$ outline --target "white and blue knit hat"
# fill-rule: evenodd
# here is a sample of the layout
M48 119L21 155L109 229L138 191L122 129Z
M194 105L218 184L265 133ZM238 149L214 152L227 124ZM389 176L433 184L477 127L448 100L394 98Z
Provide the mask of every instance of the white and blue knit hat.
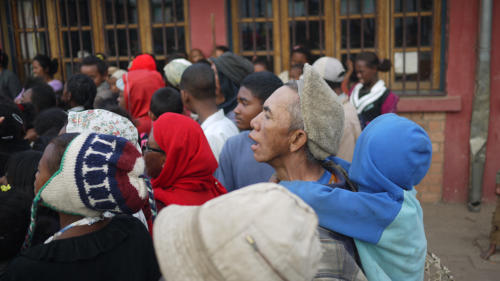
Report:
M147 200L147 189L143 174L145 165L141 154L132 143L123 138L109 135L90 133L83 133L75 138L68 146L61 160L60 168L41 188L35 198L32 206L31 223L27 239L28 245L35 225L37 205L41 199L42 204L59 212L87 217L99 216L106 212L132 214L140 210Z

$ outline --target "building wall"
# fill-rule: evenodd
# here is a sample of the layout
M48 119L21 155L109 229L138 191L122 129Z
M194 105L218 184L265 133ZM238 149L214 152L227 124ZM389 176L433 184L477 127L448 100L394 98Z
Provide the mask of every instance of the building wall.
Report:
M208 1L204 0L190 0L189 5L190 9L189 13L190 23L191 45L192 49L196 48L201 49L205 56L210 57L215 45L227 45L228 32L226 8L224 0L212 0ZM215 23L215 43L213 37L211 19L212 14L214 15Z

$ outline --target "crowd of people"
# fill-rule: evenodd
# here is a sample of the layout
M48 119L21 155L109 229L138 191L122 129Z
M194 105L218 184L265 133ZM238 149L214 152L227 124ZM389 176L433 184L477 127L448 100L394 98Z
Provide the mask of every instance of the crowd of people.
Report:
M278 76L268 71L267 61L260 59L251 61L220 46L209 59L198 49L172 56L163 67L149 54L138 54L125 69L109 66L103 53L81 58L80 69L63 83L55 78L58 69L57 60L38 54L32 61L33 75L21 85L17 76L7 69L8 56L0 52L0 280L423 280L427 245L421 208L414 188L426 174L431 162L432 146L428 135L419 125L395 114L398 99L378 76L378 72L390 70L390 60L380 60L374 52L360 53L346 66L334 57L321 57L312 63L310 53L302 45L293 49L289 69Z

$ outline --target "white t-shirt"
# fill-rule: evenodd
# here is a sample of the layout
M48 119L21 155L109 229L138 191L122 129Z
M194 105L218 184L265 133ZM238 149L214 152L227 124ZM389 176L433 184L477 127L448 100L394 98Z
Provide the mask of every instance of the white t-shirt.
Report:
M219 156L225 143L227 139L239 133L238 129L233 122L224 115L223 109L221 109L213 114L204 121L201 125L202 128L217 162L219 161Z

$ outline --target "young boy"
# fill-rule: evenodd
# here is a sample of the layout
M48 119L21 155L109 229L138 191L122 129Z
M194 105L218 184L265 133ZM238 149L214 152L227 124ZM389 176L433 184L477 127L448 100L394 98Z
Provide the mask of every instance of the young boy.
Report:
M281 81L277 76L270 72L258 72L248 75L242 82L237 97L238 105L234 110L237 127L243 132L228 139L222 150L219 160L219 166L215 174L216 178L225 186L228 191L232 191L251 184L268 181L274 171L271 166L265 163L260 163L255 160L251 146L253 142L248 136L251 128L250 121L262 111L264 101L277 89L283 85Z
M214 73L210 66L204 63L197 63L188 67L182 75L180 85L182 101L186 109L198 114L200 124L216 159L218 161L223 146L227 139L232 136L238 134L238 130L232 121L225 116L222 109L218 110L216 102L216 85Z
M183 105L180 93L176 89L172 87L159 88L153 95L150 104L150 109L148 113L152 121L154 121L160 117L164 113L168 112L182 114L183 112Z

